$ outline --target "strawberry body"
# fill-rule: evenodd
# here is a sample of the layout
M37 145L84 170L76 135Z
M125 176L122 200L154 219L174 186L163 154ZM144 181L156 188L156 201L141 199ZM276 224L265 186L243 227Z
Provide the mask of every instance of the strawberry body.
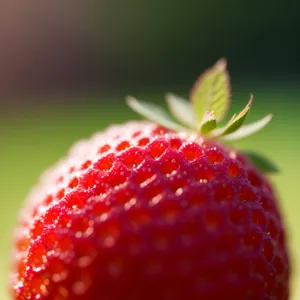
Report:
M79 142L71 150L68 156L43 175L39 184L31 193L22 214L16 237L12 277L12 292L14 299L75 300L79 299L102 300L172 300L227 299L288 300L289 263L285 242L285 234L275 195L267 179L241 154L220 144L193 134L177 133L147 122L132 122L124 125L116 126L95 135L89 140Z

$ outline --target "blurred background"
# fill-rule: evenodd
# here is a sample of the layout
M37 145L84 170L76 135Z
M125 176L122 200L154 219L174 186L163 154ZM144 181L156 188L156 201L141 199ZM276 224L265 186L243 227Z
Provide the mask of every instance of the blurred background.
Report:
M300 107L300 58L300 25L298 13L300 4L295 1L270 1L208 0L196 1L164 0L104 0L100 1L48 0L43 1L35 0L20 1L14 0L0 0L0 182L1 186L0 215L0 299L7 300L6 281L11 243L11 235L18 211L26 195L42 171L64 154L73 142L107 126L111 123L123 122L129 119L138 117L125 106L124 97L129 94L151 101L162 101L165 93L171 91L186 97L193 82L200 73L221 57L227 57L233 85L233 110L241 108L247 102L250 92L254 93L255 100L249 120L261 117L271 111L275 117L270 126L252 138L238 143L239 147L263 152L279 165L282 173L271 177L277 187L289 232L289 241L292 254L293 280L294 284L300 272L300 226L298 192L296 185L299 179L300 162L299 158L300 142L297 135L300 125L298 114ZM293 300L300 299L300 293L293 284Z

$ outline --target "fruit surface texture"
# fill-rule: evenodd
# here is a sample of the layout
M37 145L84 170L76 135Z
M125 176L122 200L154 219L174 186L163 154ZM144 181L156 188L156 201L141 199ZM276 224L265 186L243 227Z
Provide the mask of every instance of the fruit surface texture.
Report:
M42 176L38 185L33 189L24 206L16 233L11 278L13 299L70 300L220 300L288 300L289 266L284 227L276 196L266 176L259 171L246 156L233 148L197 134L185 132L176 132L147 121L138 121L114 126L74 145L67 156Z

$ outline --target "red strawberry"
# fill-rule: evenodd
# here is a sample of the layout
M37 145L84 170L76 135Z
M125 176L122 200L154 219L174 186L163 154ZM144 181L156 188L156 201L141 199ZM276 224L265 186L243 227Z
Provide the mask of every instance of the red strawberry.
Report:
M252 102L223 128L215 129L216 121L221 119L229 98L227 74L224 61L220 61L201 77L192 93L193 115L188 118L190 106L173 96L169 96L169 102L173 112L181 121L195 130L187 130L161 116L161 112L152 106L150 111L144 104L131 99L130 104L137 110L165 126L160 126L149 122L134 122L112 127L74 146L67 157L43 176L26 203L17 232L12 277L12 292L14 299L27 299L154 300L215 300L223 299L288 300L289 267L284 228L278 208L277 199L267 178L253 163L265 170L272 165L257 156L246 155L214 140L218 135L233 139L255 131L269 121L269 116L255 124L240 127ZM197 105L200 112L200 100L207 106L201 120L197 116Z

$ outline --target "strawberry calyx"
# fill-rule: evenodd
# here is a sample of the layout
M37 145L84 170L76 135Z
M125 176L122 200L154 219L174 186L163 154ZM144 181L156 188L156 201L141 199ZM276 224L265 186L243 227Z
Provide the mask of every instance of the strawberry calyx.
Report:
M166 99L171 115L162 108L154 104L138 100L133 97L127 97L127 104L136 112L146 118L162 126L175 131L180 131L195 132L205 137L227 141L235 141L249 136L259 131L267 125L272 120L272 115L268 114L263 118L255 122L245 125L244 123L252 105L253 99L252 93L248 102L244 108L238 113L233 115L225 126L220 126L220 122L226 117L231 103L231 87L229 74L227 70L227 61L223 58L216 62L214 66L202 73L196 81L190 92L190 102L184 99L171 93L167 94ZM247 155L258 168L265 172L274 172L278 169L268 160L259 155L252 152L247 152Z

